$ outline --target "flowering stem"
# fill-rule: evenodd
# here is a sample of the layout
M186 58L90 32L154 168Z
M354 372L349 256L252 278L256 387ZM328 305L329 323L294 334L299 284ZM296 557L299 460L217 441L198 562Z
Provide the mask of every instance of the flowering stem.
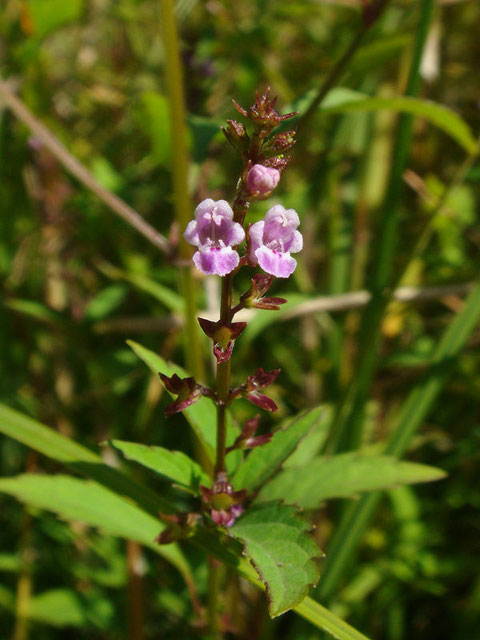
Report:
M231 375L231 358L227 361L217 363L216 380L216 388L218 400L217 411L217 442L216 453L215 476L222 472L225 472L226 427L226 407L230 393ZM222 285L220 315L220 321L223 323L229 323L231 319L232 289L233 281L232 274L229 274L222 278Z

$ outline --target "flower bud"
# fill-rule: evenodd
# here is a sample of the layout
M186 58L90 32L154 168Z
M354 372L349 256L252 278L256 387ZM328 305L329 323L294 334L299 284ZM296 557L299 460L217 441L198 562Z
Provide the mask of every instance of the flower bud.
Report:
M200 484L200 490L202 495L202 499L205 504L206 508L210 510L211 517L216 525L229 527L233 524L235 520L243 511L242 504L246 496L246 490L234 491L233 487L226 479L226 475L221 473L210 489Z
M273 297L265 298L263 296L273 283L274 276L267 274L257 274L251 279L252 285L248 291L241 295L240 300L244 307L249 308L255 308L267 310L279 310L279 305L286 303L286 299L278 297Z
M226 362L230 359L235 341L247 326L245 322L222 323L221 321L213 322L203 318L197 318L202 329L207 336L213 340L213 351L218 363Z
M268 198L276 187L280 179L280 172L275 168L267 167L261 164L255 164L248 173L246 182L248 190L252 196L259 200Z

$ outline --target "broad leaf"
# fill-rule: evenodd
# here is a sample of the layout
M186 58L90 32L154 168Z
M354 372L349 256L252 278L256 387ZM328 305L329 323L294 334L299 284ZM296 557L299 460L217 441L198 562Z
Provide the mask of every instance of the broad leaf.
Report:
M213 462L216 443L216 408L212 401L206 398L201 398L197 403L187 408L183 413L203 446L209 458ZM185 371L177 365L165 361L161 356L133 341L129 340L127 344L131 347L138 357L144 361L154 374L161 372L168 376L172 376L175 373L183 378L187 375ZM227 412L227 446L232 445L238 434L238 431ZM241 459L241 452L235 451L226 457L229 472L237 467Z
M25 474L10 478L0 478L0 491L14 496L21 501L29 505L56 513L65 520L78 520L112 535L132 540L156 550L158 546L154 541L163 526L160 521L109 490L94 482L63 475L52 476L36 474Z
M267 501L280 498L306 509L317 509L325 499L351 497L363 492L397 487L401 485L432 481L444 478L446 474L442 470L426 465L400 461L393 457L387 456L364 455L355 452L326 457L317 458L306 466L299 468L290 468L282 471L270 482L261 489L257 501Z
M306 437L299 443L295 450L285 461L283 465L284 468L293 468L302 467L317 457L322 450L327 440L332 421L333 413L332 406L327 405L323 405L318 408L319 416L318 420Z
M268 444L253 449L246 459L240 466L233 477L233 484L238 489L244 488L251 490L262 484L270 477L295 449L299 443L311 430L317 426L322 417L324 410L321 406L299 414L284 427L276 432Z
M198 493L198 485L201 483L206 485L210 484L209 476L202 470L200 466L184 453L177 451L171 451L162 447L150 446L118 440L112 440L110 443L113 447L121 452L127 459L135 462L162 475L194 493Z
M0 403L0 432L5 434L41 453L91 477L103 485L116 491L118 486L121 495L127 496L144 511L155 513L155 496L152 504L152 493L145 487L132 481L118 470L106 466L98 456L84 447L34 420ZM307 596L301 604L295 607L296 612L319 628L342 640L367 640L365 636L337 617L318 603ZM225 545L221 544L216 533L203 530L203 538L195 538L195 542L203 551L212 555L229 566L236 569L253 584L264 586L258 580L254 571L245 559L238 557L225 549ZM191 574L186 562L175 544L164 546L156 546L155 551L167 559L178 568L187 582L191 582ZM0 605L13 608L14 598L12 593L0 585Z
M320 576L318 561L322 554L309 533L311 526L308 522L298 517L294 508L276 503L250 508L230 529L230 533L244 544L244 553L253 565L266 588L270 616L275 617L287 611L302 602L308 591L309 586L316 585Z
M112 602L96 590L92 594L91 590L84 594L79 591L75 591L68 589L53 589L33 596L29 601L26 613L29 619L56 627L84 627L93 626L107 630L111 624L115 614Z
M37 451L68 466L73 470L89 477L121 497L133 500L140 514L150 514L156 522L155 518L159 510L166 512L171 512L173 508L168 502L147 488L135 482L117 469L107 466L99 456L81 445L34 420L0 403L0 432L19 441ZM167 545L157 546L155 551L175 566L187 580L191 579L189 566L177 545ZM161 523L157 528L158 533L162 527Z

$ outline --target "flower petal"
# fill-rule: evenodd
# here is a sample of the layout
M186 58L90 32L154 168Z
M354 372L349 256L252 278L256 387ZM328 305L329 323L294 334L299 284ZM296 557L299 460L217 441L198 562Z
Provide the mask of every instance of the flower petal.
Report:
M264 219L266 223L267 222L275 220L279 218L287 221L289 226L299 227L300 221L299 217L297 213L294 209L285 209L282 205L278 204L270 208L266 214Z
M293 235L294 235L292 244L290 245L289 250L290 253L296 253L302 250L303 246L303 237L301 233L297 230L295 230Z
M209 275L216 274L222 276L226 275L235 269L239 263L239 254L230 247L217 248L219 247L211 247L202 247L194 254L193 259L194 263L199 270L205 274Z
M274 251L264 246L262 246L255 251L255 255L261 268L268 273L280 278L287 278L293 273L296 267L297 263L295 259L291 257L289 253L282 253Z
M235 246L241 243L245 238L245 232L241 224L237 223L233 223L233 225L230 231L228 243L231 246Z
M262 246L263 242L264 220L252 224L249 229L250 250L249 259L255 264L257 263L257 259L255 253L258 248Z
M194 245L198 247L199 243L199 240L197 228L197 221L193 220L189 222L183 235L184 239L190 244Z

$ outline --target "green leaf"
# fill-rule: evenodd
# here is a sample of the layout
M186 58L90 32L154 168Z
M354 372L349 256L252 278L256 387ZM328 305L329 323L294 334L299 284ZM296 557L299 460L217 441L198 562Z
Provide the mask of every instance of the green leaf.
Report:
M109 443L124 455L126 459L133 461L155 472L172 480L176 483L194 493L198 493L198 487L200 483L207 485L211 483L208 475L204 473L200 466L188 456L181 452L177 451L171 451L162 447L150 446L118 440L113 440Z
M159 510L170 513L173 509L172 505L146 487L132 480L120 471L105 464L100 457L81 445L34 420L0 403L0 432L53 459L61 462L73 470L91 478L116 494L133 501L138 507L139 513L145 512L155 518ZM191 579L190 569L186 560L176 544L165 546L156 546L156 552L174 565L182 574L187 581Z
M408 96L398 96L386 98L373 97L345 88L339 87L330 91L319 108L323 115L332 114L340 114L362 111L373 111L388 110L406 113L423 118L449 135L469 153L474 152L477 147L477 143L468 124L458 115L449 108L431 101Z
M401 485L432 481L444 478L446 474L441 470L430 466L408 462L402 462L393 457L368 455L355 452L317 458L302 468L290 468L281 472L261 490L257 500L266 501L283 498L287 503L294 503L305 509L317 509L325 499L351 497L363 492L397 487Z
M316 584L320 576L317 560L323 555L309 534L310 524L297 516L295 508L280 504L269 504L251 508L230 528L230 533L244 544L245 554L255 568L266 588L270 616L275 617L298 605L306 596L309 586Z
M83 0L53 0L27 0L27 11L32 24L33 36L40 39L50 31L54 30L67 23L78 19L83 9Z
M456 365L458 355L480 322L480 283L476 287L469 296L460 311L449 325L433 351L430 367L423 378L411 391L402 405L385 450L387 454L399 457L405 453L413 437L434 405ZM319 588L322 597L327 598L331 596L346 569L378 506L381 494L371 493L362 497L347 508L341 521L329 543L328 558Z
M158 497L147 488L133 481L116 469L107 467L97 455L77 443L30 418L0 403L0 432L19 441L37 451L93 478L103 485L128 497L144 511L154 514L159 501ZM296 612L319 628L323 629L341 640L368 640L364 636L307 596L302 603L295 607ZM226 551L217 534L205 530L201 539L195 541L202 550L216 557L238 571L255 585L265 587L257 580L255 572L246 560ZM155 551L177 567L187 582L191 582L191 572L185 559L175 544L164 546L156 546ZM0 585L0 605L14 607L14 595ZM169 506L165 501L160 501L161 509L167 511Z
M366 636L349 625L343 620L339 618L312 598L307 596L295 609L297 613L319 628L324 630L329 634L339 640L369 640Z
M0 478L0 492L6 493L29 505L55 513L65 520L77 520L98 528L108 534L135 541L156 550L158 545L153 541L163 527L159 520L95 482L64 475L51 476L36 474L25 474L10 478Z
M88 303L85 310L85 317L91 321L97 321L103 319L119 307L122 303L127 293L127 290L125 286L120 284L116 284L107 287L102 290L93 298Z
M17 299L7 299L2 303L8 308L14 311L28 316L32 318L43 322L52 323L59 322L62 318L61 314L48 308L43 304L36 301Z
M214 461L214 452L216 444L216 408L212 401L206 398L202 398L197 403L189 407L182 412L202 444L211 461ZM188 374L179 366L165 361L161 356L133 341L128 340L127 344L131 347L138 357L144 361L154 374L161 372L171 377L174 373L184 378ZM238 434L238 430L234 425L229 413L227 411L227 446L232 445ZM237 467L241 459L241 452L237 450L229 454L226 459L229 473Z
M171 157L170 128L170 118L168 108L168 102L164 95L155 91L146 91L142 96L142 102L141 115L138 120L145 133L151 141L153 158L162 166L167 166Z
M69 589L53 589L33 596L28 603L27 617L32 620L60 628L68 626L83 627L92 625L106 630L111 623L114 615L114 605L99 592L83 594Z
M317 408L319 416L316 423L308 434L308 437L303 439L298 445L295 450L285 461L283 465L283 468L302 467L312 461L322 451L328 437L333 415L333 410L332 406L326 405L322 405Z
M239 348L243 350L261 333L270 326L277 323L284 315L288 316L289 312L296 308L298 304L308 301L310 298L302 293L282 293L282 296L288 298L288 302L282 305L279 310L274 313L258 311L249 322L240 342L239 340Z
M207 156L209 147L212 140L221 132L221 123L215 122L210 118L194 115L189 115L187 118L187 122L190 130L192 142L192 155L194 162L199 163L203 162Z
M233 478L233 483L236 488L245 488L249 491L260 485L273 475L277 469L295 449L301 440L313 429L317 426L323 415L324 407L318 407L299 414L284 427L276 432L268 444L253 449L237 470Z

